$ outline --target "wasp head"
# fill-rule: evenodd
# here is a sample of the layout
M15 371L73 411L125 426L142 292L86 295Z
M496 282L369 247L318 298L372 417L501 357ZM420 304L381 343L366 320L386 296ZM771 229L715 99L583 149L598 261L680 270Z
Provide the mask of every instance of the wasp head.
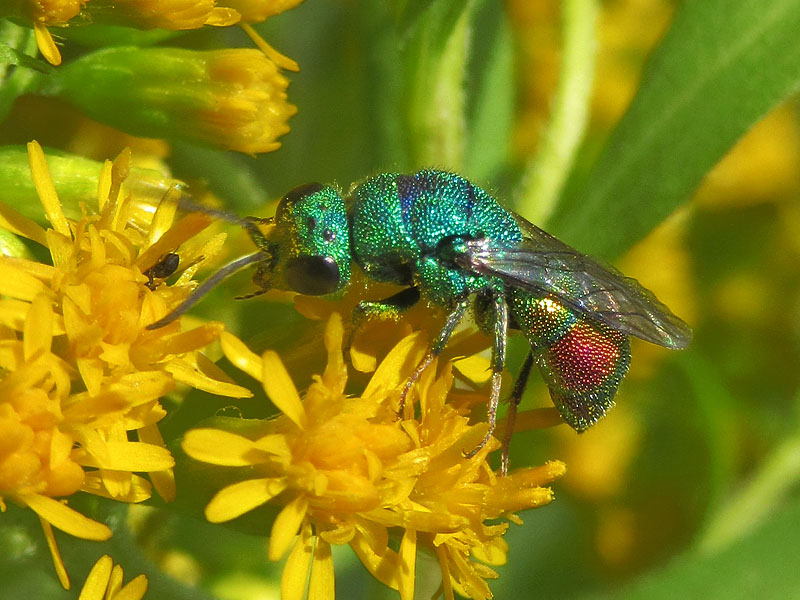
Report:
M253 235L254 242L270 257L257 270L253 281L263 289L273 288L294 291L308 295L326 295L344 288L350 281L351 257L349 229L345 206L340 193L334 187L311 183L294 188L280 200L273 222L274 226L262 236Z

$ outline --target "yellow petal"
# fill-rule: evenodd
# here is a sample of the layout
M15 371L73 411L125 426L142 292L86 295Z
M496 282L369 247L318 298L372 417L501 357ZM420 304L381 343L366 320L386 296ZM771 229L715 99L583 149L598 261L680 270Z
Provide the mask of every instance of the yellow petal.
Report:
M99 394L101 390L105 371L105 365L104 361L97 358L83 358L77 357L76 362L82 379L90 396L95 396Z
M295 543L284 567L281 579L281 600L305 600L306 584L313 551L312 538L305 528Z
M281 68L297 72L300 66L293 60L285 56L278 52L273 48L256 32L254 28L247 23L240 23L240 26L262 52L273 62Z
M30 307L30 303L9 298L0 299L0 323L9 327L16 331L22 331L25 326L28 311ZM63 318L61 315L54 315L52 330L52 335L63 335L65 332Z
M23 338L23 349L25 360L29 361L35 356L42 356L50 351L53 336L52 334L54 315L51 303L46 295L40 294L32 301L24 327Z
M263 372L263 367L261 358L250 350L239 338L224 330L220 337L221 346L224 354L232 364L255 379L260 380Z
M218 339L225 328L224 324L216 321L212 321L195 328L168 336L163 339L163 350L165 354L169 354L180 355L206 346Z
M356 370L363 373L370 373L374 371L377 365L377 358L372 348L369 348L369 351L363 351L359 346L354 344L350 349L350 356L353 367Z
M240 13L234 9L225 7L216 7L211 10L204 24L212 26L229 26L237 23L240 21L241 17Z
M53 266L59 269L74 272L77 267L76 258L76 250L70 236L64 235L52 229L46 230L47 246L50 250Z
M253 441L237 434L221 430L204 428L190 430L186 433L182 443L182 448L190 457L200 461L223 466L249 466L255 464L263 463L265 459L264 455L256 449Z
M443 595L445 600L455 600L451 576L450 571L450 567L447 555L446 544L441 544L436 547L436 552L439 562L442 575L442 579Z
M393 348L381 363L373 375L361 397L367 398L384 394L389 391L397 389L407 378L421 361L427 352L428 344L424 332L417 331L404 338Z
M132 503L138 503L147 500L151 497L151 486L147 480L137 475L133 475L129 477L127 494L123 496L113 496L108 491L104 482L104 474L109 472L102 470L97 470L86 474L81 490L87 493L123 502Z
M105 525L93 520L70 508L66 505L49 497L37 494L20 495L19 499L45 520L55 527L71 535L84 539L103 541L111 537L111 530Z
M107 590L107 595L108 599L115 598L116 593L122 588L123 574L123 568L118 564L113 566L108 583Z
M478 354L476 354L454 361L453 366L463 375L468 379L476 383L484 383L490 379L492 373L490 361L488 357Z
M108 585L112 569L113 562L110 556L104 555L93 566L86 580L79 596L79 600L101 600L104 598Z
M296 388L277 353L269 350L262 355L263 370L261 377L264 390L272 402L301 429L305 428L307 417Z
M322 380L325 386L329 389L339 393L343 392L346 381L347 372L342 352L343 328L342 319L340 313L333 313L330 317L326 325L324 336L324 343L328 356L327 364L324 372L322 376Z
M38 279L32 275L16 267L14 260L4 257L0 257L0 294L21 300L28 301L32 301L37 295L49 293L49 289Z
M62 59L60 53L51 34L44 24L36 21L34 23L34 32L37 45L44 58L53 66L60 66Z
M287 460L291 458L291 451L288 445L286 436L279 434L268 434L258 439L253 443L253 447L264 452L268 453Z
M287 480L283 478L262 478L239 482L228 486L222 489L214 496L205 509L206 518L211 522L217 523L233 519L263 504L282 492L287 486Z
M414 600L415 578L416 548L417 547L416 536L416 530L407 528L401 541L398 554L400 567L399 572L399 591L402 600Z
M155 211L151 225L148 238L148 245L152 245L169 229L173 222L178 206L178 201L181 195L181 191L178 185L173 185L167 190Z
M167 448L139 442L119 442L113 441L98 443L93 440L87 440L85 452L78 462L87 466L124 471L157 471L172 468L174 464L174 459Z
M176 496L175 476L171 468L163 471L155 471L150 473L150 478L159 494L165 501L170 502L174 500ZM146 443L164 447L166 446L163 438L156 424L142 426L138 431L138 437L140 441Z
M141 600L144 596L148 587L148 581L145 575L140 574L123 587L113 598L113 600Z
M232 383L217 380L200 371L200 369L181 359L174 359L165 365L165 370L173 375L176 381L186 384L194 388L214 394L237 398L243 398L252 397L252 393L245 388Z
M305 517L308 506L308 499L304 496L299 496L283 508L276 518L273 524L269 541L268 554L269 559L273 561L280 560L289 548L300 527L302 522Z
M335 589L334 566L329 543L318 537L314 551L308 595L308 600L334 600L335 596Z
M4 203L0 203L0 227L13 233L30 239L44 246L46 245L46 238L45 231L37 223L14 210L14 209Z
M357 535L349 544L359 558L362 563L373 576L383 584L396 590L398 589L398 579L399 561L397 553L387 547L382 554L375 553L363 536Z
M98 208L102 215L102 213L107 203L112 184L112 162L109 160L105 160L98 178L98 190L97 194L98 202Z
M123 471L104 469L100 469L99 472L103 485L112 499L120 500L130 495L131 487L131 473Z
M27 144L28 154L32 177L38 195L45 211L47 218L55 231L67 237L72 237L69 225L63 213L47 164L42 148L35 140ZM50 32L43 28L48 37Z
M210 225L213 221L211 217L203 213L195 212L187 215L174 224L152 245L139 255L135 263L143 272L154 265L167 253L172 251L186 241Z
M55 540L51 525L48 521L39 516L39 518L57 575L62 586L65 590L70 590L70 581L61 556ZM5 510L5 504L2 509Z

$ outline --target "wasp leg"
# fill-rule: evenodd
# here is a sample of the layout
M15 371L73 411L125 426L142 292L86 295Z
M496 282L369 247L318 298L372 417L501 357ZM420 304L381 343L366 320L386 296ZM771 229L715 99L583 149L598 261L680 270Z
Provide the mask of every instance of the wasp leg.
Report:
M360 301L351 314L352 328L348 335L344 345L344 355L348 356L356 333L364 323L375 320L391 320L395 321L406 311L415 305L420 300L420 292L418 287L409 287L385 299L376 301Z
M502 371L505 365L506 346L508 329L508 306L502 294L494 293L492 297L494 312L493 332L492 375L491 392L487 416L487 420L489 427L484 439L472 450L464 454L466 458L470 458L482 449L491 438L494 432L496 424L496 414L499 401Z
M401 391L398 412L398 417L402 415L405 405L406 398L412 386L416 383L423 372L439 354L443 351L453 332L463 318L471 303L468 298L459 302L454 309L448 316L445 324L431 348L415 370L406 381Z
M501 461L501 473L504 477L507 473L509 460L509 449L510 443L514 430L517 411L528 382L529 377L534 363L534 355L531 351L524 362L516 381L510 398L506 421L506 427L503 438Z
M353 311L352 320L354 329L357 329L364 323L374 319L381 320L395 320L399 318L401 314L415 305L420 300L420 292L418 287L409 287L387 298L377 301L364 301L360 302Z
M251 217L253 216L242 219L241 221L241 225L247 232L254 244L262 250L266 250L269 246L269 242L263 232L258 228L257 224L268 225L272 224L274 221L274 217L267 218Z

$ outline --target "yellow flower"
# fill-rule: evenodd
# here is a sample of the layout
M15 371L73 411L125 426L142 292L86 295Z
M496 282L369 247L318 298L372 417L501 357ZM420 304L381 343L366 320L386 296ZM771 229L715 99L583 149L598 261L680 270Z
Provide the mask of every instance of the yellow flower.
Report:
M61 65L61 55L47 26L63 26L74 17L79 14L83 6L88 0L12 0L0 9L0 16L12 15L21 17L30 20L33 24L35 36L39 50L49 63L55 65Z
M51 74L51 80L56 96L71 103L93 118L126 131L146 136L186 139L251 154L272 151L280 146L277 138L289 131L288 119L297 112L296 107L288 103L286 90L289 82L274 62L257 49L223 49L203 52L174 48L113 47L94 52L73 61Z
M273 16L295 7L300 4L303 0L219 0L219 4L234 9L240 14L243 21L250 22L261 22Z
M0 507L5 496L39 514L62 584L69 586L49 525L81 538L104 540L112 534L106 526L91 520L57 500L80 490L126 502L139 502L151 496L151 484L135 472L147 472L165 500L174 497L173 460L155 424L166 414L158 400L179 382L222 395L245 397L250 392L232 383L199 350L218 338L224 326L212 322L181 333L178 323L153 332L145 327L177 306L191 292L191 278L202 257L211 257L225 239L219 236L193 248L189 239L209 224L208 216L193 214L172 225L177 206L176 193L168 193L155 210L148 228L132 227L127 217L133 213L130 196L118 196L127 169L128 153L122 153L115 163L106 162L100 177L97 212L75 221L65 218L49 174L41 147L34 141L28 147L34 183L52 229L46 230L4 206L0 216L12 230L48 247L53 266L21 258L0 257ZM145 273L171 251L185 243L179 258L185 266L174 285L165 285ZM135 432L139 441L129 441L129 432Z
M162 29L175 31L201 28L205 25L216 26L231 26L244 19L243 28L269 58L283 68L298 70L297 64L270 47L247 23L260 22L295 6L303 0L230 0L223 2L212 0L91 0L33 0L10 0L0 8L0 17L11 15L21 17L32 22L38 47L44 58L51 64L57 66L61 64L62 58L48 27L69 25L73 19L82 13L83 26L93 23L112 24L145 29Z
M464 457L485 435L487 423L469 424L469 407L481 397L472 393L451 394L452 370L449 363L437 377L434 363L411 391L403 418L397 419L396 406L400 387L425 353L428 343L419 331L406 337L387 355L359 397L344 395L347 373L341 350L343 330L339 314L330 316L324 338L329 362L323 374L316 377L302 399L277 355L269 350L259 358L228 332L222 335L223 352L236 366L261 381L267 395L283 413L246 436L219 429L195 429L186 434L183 449L196 460L235 468L250 467L258 476L222 488L206 507L206 517L213 522L227 521L269 501L282 507L270 531L269 558L275 561L289 553L282 579L282 599L304 598L308 571L310 567L309 597L332 598L335 583L330 544L349 544L369 571L380 581L397 590L407 600L413 597L416 553L420 548L435 554L442 570L444 598L452 599L455 592L474 599L492 597L486 580L497 576L491 566L504 563L508 549L503 539L508 523L486 523L502 517L518 523L517 511L550 503L553 492L546 485L564 472L564 465L556 460L540 467L520 469L498 478L486 462L488 453L500 446L494 439L471 458ZM397 551L389 547L390 536L401 540ZM419 417L415 417L411 400L419 400Z
M145 575L139 575L123 587L123 568L119 565L114 565L111 556L103 555L95 564L89 574L79 596L79 600L141 600L146 592L148 583Z
M171 30L183 30L200 28L204 25L225 26L237 23L241 17L235 9L218 6L216 0L92 0L87 7L88 14L95 22L108 22L147 29L156 28Z

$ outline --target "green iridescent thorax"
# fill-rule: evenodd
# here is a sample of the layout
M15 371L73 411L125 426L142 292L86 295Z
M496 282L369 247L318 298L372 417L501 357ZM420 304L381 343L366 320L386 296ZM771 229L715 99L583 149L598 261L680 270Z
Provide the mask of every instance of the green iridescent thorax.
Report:
M367 179L353 189L353 215L354 259L372 279L407 285L416 285L430 302L446 308L492 283L485 278L462 269L442 259L442 249L449 239L459 236L469 239L485 237L510 244L521 239L522 235L514 217L484 191L458 175L436 170L425 170L411 175L383 174Z
M307 184L291 191L280 201L275 217L275 226L268 235L269 251L272 256L272 273L270 282L273 288L292 290L314 295L319 295L340 290L349 283L351 274L351 256L349 227L344 203L340 194L334 187L317 184Z

